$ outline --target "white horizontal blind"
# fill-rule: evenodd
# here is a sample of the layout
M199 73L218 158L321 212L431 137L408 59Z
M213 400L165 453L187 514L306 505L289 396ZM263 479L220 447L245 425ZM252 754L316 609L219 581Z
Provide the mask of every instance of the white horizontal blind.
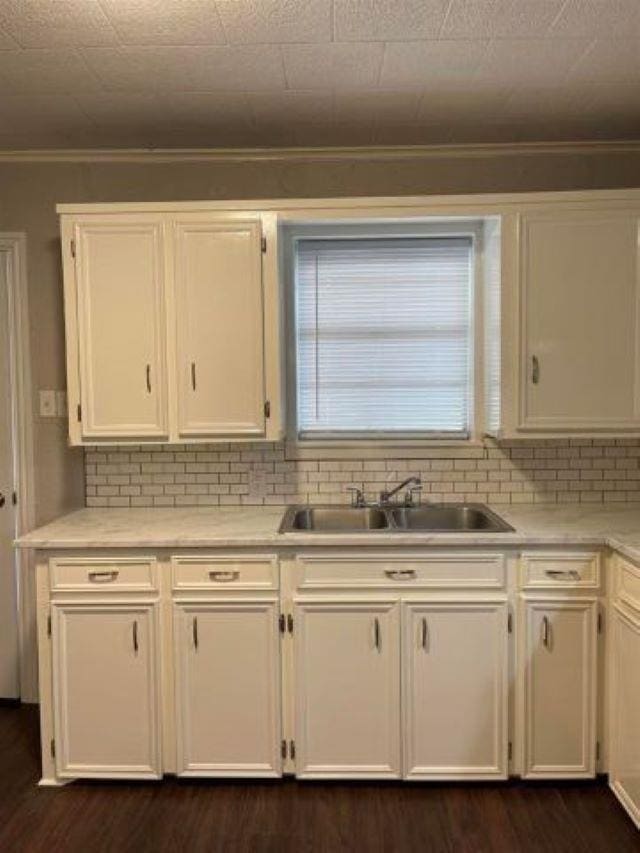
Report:
M461 437L468 434L471 390L470 365L473 259L472 240L465 237L301 239L296 244L295 288L296 292L297 399L298 434L302 437L335 437L366 434L434 434Z

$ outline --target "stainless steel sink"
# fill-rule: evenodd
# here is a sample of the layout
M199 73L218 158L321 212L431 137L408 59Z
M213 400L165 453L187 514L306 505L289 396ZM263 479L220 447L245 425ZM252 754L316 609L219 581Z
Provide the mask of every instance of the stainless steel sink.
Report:
M420 506L360 507L337 506L325 507L290 507L286 512L280 526L280 533L311 532L335 533L376 531L389 532L505 532L514 530L510 525L482 504L425 504Z
M395 507L388 510L394 527L404 531L461 532L505 532L513 530L511 526L485 506L481 504L426 504L421 506L411 507Z
M280 532L360 532L389 529L390 523L387 513L382 509L374 507L348 507L337 506L333 507L292 507L287 510L280 527Z

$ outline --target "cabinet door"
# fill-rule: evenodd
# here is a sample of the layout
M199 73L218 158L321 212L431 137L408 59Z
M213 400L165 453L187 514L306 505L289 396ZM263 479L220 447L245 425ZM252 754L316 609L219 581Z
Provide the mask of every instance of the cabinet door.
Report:
M522 277L523 343L521 424L525 428L551 430L627 429L640 427L638 324L639 314L638 217L630 213L603 212L526 214L523 218L521 273Z
M520 663L524 724L523 777L591 777L595 775L596 655L597 599L583 599L570 600L528 600L524 602L524 632Z
M429 778L507 778L507 761L508 639L506 602L489 603L413 603L403 605L403 701L405 776L410 779Z
M79 360L82 433L83 438L167 438L165 347L166 343L163 245L163 226L160 217L119 215L111 218L77 222L74 228ZM75 327L68 317L68 331Z
M279 749L281 736L280 703L278 605L275 600L247 601L240 602L208 602L175 606L175 646L177 678L178 773L190 776L281 776Z
M155 778L161 775L159 739L159 674L157 670L157 618L155 605L82 604L66 605L52 605L53 670L56 770L59 777L98 777Z
M179 397L179 432L181 436L258 436L264 434L264 374L261 222L256 220L217 220L205 217L192 217L175 222L175 277L178 332L177 361Z
M634 618L614 605L612 621L612 688L610 722L611 749L610 772L611 787L636 824L640 829L640 618Z
M299 777L396 778L400 775L399 709L400 705L398 603L380 601L363 603L301 603L296 606L294 622L296 700L296 772Z

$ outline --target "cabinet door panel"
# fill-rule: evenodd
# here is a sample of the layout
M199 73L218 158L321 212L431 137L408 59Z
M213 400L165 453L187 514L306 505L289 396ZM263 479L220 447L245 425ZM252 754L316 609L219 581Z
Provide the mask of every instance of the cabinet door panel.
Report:
M525 602L524 638L520 668L522 678L524 725L524 777L582 776L595 776L596 652L597 599L576 599L571 601L530 600Z
M611 737L611 762L610 775L611 787L640 829L640 618L634 618L614 605L612 624L613 651L612 656L612 692L610 733Z
M181 775L202 776L281 776L281 762L279 757L280 731L280 702L278 607L276 600L258 601L207 603L177 606L175 610L175 634L177 675L178 771Z
M298 777L396 777L400 776L399 721L399 648L398 605L390 602L365 603L306 603L297 605L295 612L296 744Z
M257 221L217 221L210 218L191 218L175 223L175 254L176 303L178 314L178 341L179 431L182 436L231 435L262 435L264 431L264 376L261 223Z
M405 604L403 611L405 774L408 778L441 778L446 777L507 778L507 606L505 602L476 604Z
M102 777L154 778L161 775L159 751L158 699L159 679L156 662L156 611L154 606L114 605L52 605L53 647L54 710L56 741L56 768L59 777Z
M87 438L167 437L166 398L163 228L161 218L119 216L110 221L80 222L75 225L78 334L82 412L82 435Z
M522 425L534 429L593 429L638 428L640 424L639 398L638 313L639 300L638 239L638 217L632 214L599 212L583 213L560 213L524 215L522 270L524 343L522 374Z

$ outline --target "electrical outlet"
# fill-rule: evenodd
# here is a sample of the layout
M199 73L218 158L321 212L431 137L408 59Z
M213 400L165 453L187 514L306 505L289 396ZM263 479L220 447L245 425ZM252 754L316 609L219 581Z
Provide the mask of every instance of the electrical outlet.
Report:
M55 390L39 390L39 412L41 417L56 417L56 394Z
M56 411L57 417L61 418L65 418L68 416L67 397L66 391L62 390L56 392Z

